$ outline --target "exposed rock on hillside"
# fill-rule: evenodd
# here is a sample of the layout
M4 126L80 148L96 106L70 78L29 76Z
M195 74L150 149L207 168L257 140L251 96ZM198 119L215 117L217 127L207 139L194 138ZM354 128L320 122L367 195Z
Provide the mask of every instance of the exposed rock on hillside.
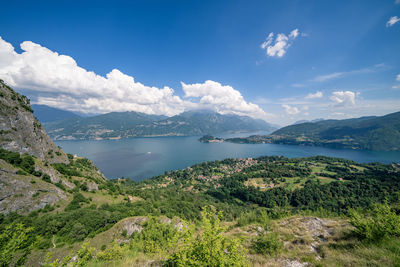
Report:
M33 114L29 101L25 96L18 94L0 79L0 145L1 151L0 168L0 213L6 214L12 212L23 214L43 208L47 205L53 206L61 200L67 198L69 194L68 190L75 188L78 183L91 192L99 189L98 185L106 181L104 175L87 159L68 156L63 150L54 144Z
M67 155L61 149L55 145L46 133L44 129L34 116L32 109L31 110L29 99L24 96L17 93L11 88L5 84L1 79L0 81L0 147L1 147L7 150L17 152L21 154L29 154L42 160L52 163L68 163Z
M17 174L18 170L11 165L0 159L0 213L9 213L11 212L26 213L45 207L47 205L52 205L58 202L59 200L67 198L66 194L60 189L54 185L43 181L39 178L29 175L23 175Z

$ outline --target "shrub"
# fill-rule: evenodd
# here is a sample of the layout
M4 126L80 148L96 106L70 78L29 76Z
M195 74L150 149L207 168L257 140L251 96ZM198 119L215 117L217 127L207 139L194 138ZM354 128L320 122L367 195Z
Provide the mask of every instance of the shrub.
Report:
M47 174L43 174L42 179L42 180L46 182L51 183L51 179L49 175Z
M77 241L81 241L87 236L88 232L85 227L85 226L80 223L76 223L72 228L70 234L71 238Z
M29 233L34 229L30 227L26 228L23 224L19 223L13 223L5 227L0 234L0 266L9 266L9 265L19 249L27 248L29 240Z
M269 234L263 234L258 236L253 242L252 247L256 253L259 253L265 255L277 255L283 248L283 243L279 238L277 233L271 233Z
M354 232L360 239L364 239L368 241L378 241L386 237L391 236L400 236L400 215L398 215L392 210L388 204L382 204L378 205L374 205L370 211L362 213L361 211L350 210L349 214L350 216L350 222L355 228Z
M65 209L65 211L69 211L79 209L81 207L81 203L89 203L90 201L84 197L80 192L74 194L73 199L67 206Z
M101 249L104 251L99 251L96 255L96 259L99 261L112 261L122 259L124 254L124 250L118 243L114 242L113 243L111 247L106 249Z
M178 251L169 258L166 264L168 266L249 266L249 263L245 255L245 251L237 239L227 237L223 233L226 229L222 225L220 220L221 214L216 215L212 212L207 210L204 207L202 214L202 219L200 225L201 229L196 237L194 237L194 227L192 226L186 229L183 240L183 243Z
M153 253L167 250L168 248L172 248L176 246L177 241L179 237L179 233L171 224L167 223L163 223L155 218L151 218L143 224L144 228L140 233L133 233L133 240L144 252L149 253Z

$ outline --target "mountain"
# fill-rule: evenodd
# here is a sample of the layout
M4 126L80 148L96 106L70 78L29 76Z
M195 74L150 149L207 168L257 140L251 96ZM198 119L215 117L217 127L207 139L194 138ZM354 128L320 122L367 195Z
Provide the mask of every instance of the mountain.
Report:
M263 136L252 136L245 138L236 138L226 139L225 141L240 143L264 143L287 144L300 145L321 146L337 148L367 149L370 150L400 150L400 112L397 112L383 116L372 116L341 120L326 120L315 122L309 122L292 125L279 129L269 135Z
M55 145L49 137L40 123L35 117L28 98L17 93L0 79L0 207L0 213L6 214L12 212L23 214L44 208L66 200L73 195L67 190L73 190L79 183L85 183L88 188L95 189L100 184L105 182L105 178L91 162L85 159L75 158L71 155L67 155L63 150Z
M348 147L361 149L380 150L400 150L400 112L396 112L388 115L377 117L373 116L342 120L326 120L313 123L305 123L284 127L272 133L272 135L280 136L283 139L295 139L299 142L321 144L332 147Z
M184 136L210 134L229 132L249 132L262 130L267 131L271 131L275 129L274 127L262 120L249 118L251 117L232 115L223 115L215 112L207 111L188 111L172 117L168 117L134 112L116 112L85 118L76 118L53 122L44 124L46 129L53 140L70 140L93 139L116 139L133 137L138 136Z
M42 123L46 123L61 120L72 118L79 118L80 116L72 112L47 106L45 105L34 104L30 106L33 109L35 117Z
M301 124L302 123L313 122L311 123L316 122L322 121L325 119L319 118L312 120L301 120L297 121L291 125Z

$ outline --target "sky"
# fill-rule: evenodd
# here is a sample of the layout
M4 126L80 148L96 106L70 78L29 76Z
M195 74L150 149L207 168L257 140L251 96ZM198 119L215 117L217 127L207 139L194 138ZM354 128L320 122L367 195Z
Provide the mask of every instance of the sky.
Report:
M172 116L192 109L211 109L223 114L245 115L283 126L299 120L336 119L386 114L400 111L400 0L321 1L317 0L271 1L238 1L234 0L174 1L39 1L7 1L3 3L0 18L0 78L31 99L32 103L43 104L67 110L89 114L97 114L115 111L134 111Z

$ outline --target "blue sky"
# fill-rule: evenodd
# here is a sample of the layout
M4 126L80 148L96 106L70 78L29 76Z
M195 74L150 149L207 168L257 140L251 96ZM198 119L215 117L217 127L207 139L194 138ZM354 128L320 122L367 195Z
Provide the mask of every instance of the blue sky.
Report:
M285 125L301 119L357 117L367 115L381 115L400 110L400 20L400 4L393 0L327 1L162 1L56 1L9 1L2 4L0 35L3 43L0 47L0 77L28 96L35 102L87 113L101 113L112 111L134 110L148 113L173 115L186 110L200 108L211 108L223 113L232 113L262 118L274 123ZM71 58L65 63L58 55L66 55ZM19 45L30 40L22 49Z

